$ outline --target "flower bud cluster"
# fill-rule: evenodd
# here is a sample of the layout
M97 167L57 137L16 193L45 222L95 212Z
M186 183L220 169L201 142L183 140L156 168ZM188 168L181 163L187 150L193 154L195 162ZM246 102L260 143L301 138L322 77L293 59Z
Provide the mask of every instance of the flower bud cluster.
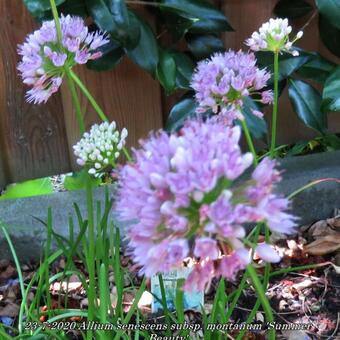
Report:
M77 144L73 146L75 156L77 157L77 163L82 166L87 166L89 169L89 174L94 175L99 173L109 166L115 166L116 160L119 156L122 149L125 144L125 141L129 131L124 127L120 133L116 128L116 122L107 123L109 122L105 122L100 125L96 124L92 126L90 132L84 133L83 137Z
M279 18L277 19L271 19L260 27L258 32L254 32L250 38L246 40L246 45L248 45L252 51L258 51L286 52L290 53L294 56L298 56L299 54L298 50L293 50L293 43L299 39L303 36L303 32L299 31L292 41L289 40L289 36L292 31L292 27L288 23L288 19L283 19Z

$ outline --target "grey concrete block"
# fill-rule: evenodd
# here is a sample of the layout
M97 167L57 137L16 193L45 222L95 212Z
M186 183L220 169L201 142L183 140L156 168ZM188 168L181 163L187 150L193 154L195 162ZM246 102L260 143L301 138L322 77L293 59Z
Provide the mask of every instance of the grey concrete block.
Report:
M41 246L46 238L46 229L36 218L46 221L48 208L52 206L53 225L56 232L64 236L69 234L68 220L70 215L75 217L73 202L77 202L84 216L86 217L86 193L82 190L77 191L55 193L50 195L4 201L0 201L0 221L6 225L21 260L28 260L38 258L41 253ZM291 158L281 160L280 166L283 171L283 180L277 190L287 196L297 189L314 180L329 177L340 178L340 152L325 153ZM293 213L300 218L301 225L310 223L331 216L335 208L340 208L340 184L329 182L318 185L299 194L293 201ZM0 231L0 258L11 258L7 244ZM94 192L94 200L104 202L104 188L96 188ZM124 235L126 224L117 220L117 216L111 211L111 217ZM110 196L114 196L115 186L109 186Z
M55 232L66 237L69 235L69 217L71 216L74 220L74 228L76 233L79 229L78 222L73 204L76 202L80 209L83 219L87 219L86 196L86 192L82 190L66 192L58 192L48 195L38 196L4 201L0 201L0 222L5 225L14 245L20 259L26 261L33 259L39 258L44 243L47 235L45 226L38 220L47 221L48 208L52 207L52 212L53 228ZM6 241L0 230L0 258L12 258ZM104 210L105 188L101 187L94 189L93 194L94 202L100 201L102 211ZM112 210L110 216L116 225L124 232L125 229L122 222L117 221L116 215ZM110 198L114 196L115 186L108 186Z
M299 188L313 181L323 178L335 178L340 179L340 151L335 152L321 153L304 156L287 158L280 161L280 166L283 172L283 180L278 187L278 191L287 196ZM335 182L330 181L318 184L306 190L294 197L292 207L293 213L300 218L300 225L309 224L319 220L331 217L335 209L340 207L340 184Z

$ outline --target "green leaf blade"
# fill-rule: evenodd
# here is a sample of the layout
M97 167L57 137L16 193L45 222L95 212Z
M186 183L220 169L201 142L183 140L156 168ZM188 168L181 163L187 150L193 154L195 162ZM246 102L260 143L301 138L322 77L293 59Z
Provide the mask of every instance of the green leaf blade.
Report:
M293 106L298 116L303 123L307 126L316 130L322 134L326 133L327 125L327 121L326 116L321 109L322 98L318 91L306 82L299 80L294 80L290 79L288 88L289 96L291 100Z
M340 13L340 2L337 0L316 0L316 4L321 14L327 19L330 24L339 29L340 29L340 19L339 21Z
M304 0L280 0L276 5L274 9L274 13L279 17L283 18L294 19L301 17L309 13L313 10L313 6Z

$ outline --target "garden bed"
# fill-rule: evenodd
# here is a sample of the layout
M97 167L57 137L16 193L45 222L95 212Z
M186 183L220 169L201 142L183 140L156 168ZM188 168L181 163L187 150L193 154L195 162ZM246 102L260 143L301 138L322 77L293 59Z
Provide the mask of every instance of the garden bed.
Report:
M292 340L329 338L335 339L339 329L340 280L339 276L340 266L340 257L335 248L331 248L328 244L319 245L315 248L306 245L329 236L335 238L340 236L340 215L300 228L296 237L282 238L274 234L273 241L275 247L282 257L282 262L277 265L273 265L271 277L267 292L275 317L275 327L277 327L277 339L288 339ZM0 321L9 326L14 326L17 319L21 297L18 278L14 263L7 260L0 260ZM49 287L52 308L59 309L83 309L87 307L87 298L86 291L77 275L71 275L68 281L55 280ZM121 253L121 263L125 272L123 284L125 290L122 303L125 317L129 311L142 281L142 277L137 274L138 269L133 263L131 259ZM246 321L256 301L256 294L252 288L245 288L228 322L230 327L234 324L239 325ZM146 288L138 304L144 324L164 324L166 320L163 311L156 314L151 314L151 304L150 281L147 282ZM202 315L201 311L186 310L184 322L190 325L196 325L197 329L188 333L189 338L203 339L203 330ZM264 314L260 309L251 325L254 330L248 330L242 339L265 339L266 327L268 326L264 320ZM218 280L213 280L205 293L204 313L211 314L218 284ZM39 263L33 261L21 266L25 283L29 281L39 268ZM108 274L109 280L111 306L116 307L117 301L117 291L114 273L111 269ZM50 269L50 277L56 276L65 270L65 258L61 257ZM41 304L39 321L42 325L47 319L48 306ZM232 282L227 283L226 293L231 294L239 284L241 277ZM68 339L83 339L79 331L70 330L65 333ZM79 270L88 278L82 261L78 258L72 259ZM228 332L228 339L237 338L240 331L229 327ZM85 320L80 317L72 317L63 321L81 323ZM255 258L258 266L263 275L263 262ZM32 301L37 293L33 286L29 297ZM307 267L286 273L288 267ZM128 324L137 324L138 320L133 316ZM316 268L307 268L310 264L319 264ZM136 332L128 332L130 338L134 337ZM311 253L319 252L319 255L308 254L308 248ZM217 336L221 332L214 332L212 337ZM153 332L160 336L165 334L161 332ZM289 329L293 323L295 329ZM174 331L173 336L179 335Z
M19 258L23 260L38 259L41 253L41 248L46 238L46 228L41 221L46 221L48 208L52 207L52 215L55 232L66 237L69 235L68 220L70 216L76 217L73 205L76 201L82 213L86 211L86 196L83 190L78 191L58 192L49 195L3 201L0 206L0 215L4 224L8 226L8 231L15 241L15 245ZM283 174L283 180L278 187L278 191L286 196L312 181L322 178L339 178L340 158L339 151L284 159L280 161ZM329 180L329 182L321 183L297 195L293 201L293 213L300 218L299 224L308 224L326 218L332 214L335 209L340 207L340 185ZM0 233L0 247L3 251L1 257L5 259L10 259L11 255L3 235ZM93 200L103 202L105 194L105 187L95 189ZM124 236L126 224L120 221L117 216L112 210L111 216ZM110 194L114 199L115 185L106 186ZM20 210L20 214L15 213Z

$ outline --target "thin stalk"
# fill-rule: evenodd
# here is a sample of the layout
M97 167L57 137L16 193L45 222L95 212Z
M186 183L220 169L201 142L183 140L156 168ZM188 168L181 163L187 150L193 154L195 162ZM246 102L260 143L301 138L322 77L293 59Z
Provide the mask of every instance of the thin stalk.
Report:
M68 84L71 94L74 107L75 107L76 115L80 132L82 135L85 131L85 126L80 104L78 96L71 76L70 75L70 68L66 67L64 68ZM50 3L53 16L56 28L58 41L60 44L62 41L62 34L60 22L55 0L50 0Z
M96 284L95 281L95 236L94 223L93 200L93 195L91 186L89 181L87 181L86 193L87 197L88 226L88 254L87 263L89 275L88 298L88 321L94 321L95 317L95 312L96 308L95 301L96 296L95 291ZM92 339L92 331L87 333L87 339Z
M131 161L132 159L128 151L124 146L123 149L122 149L125 156L127 160L127 161Z
M248 317L246 321L245 322L246 325L251 323L256 315L257 312L261 304L260 300L258 298L256 302L256 303ZM246 331L246 328L241 330L236 339L236 340L240 340L244 339L244 335L247 330Z
M62 41L62 34L60 22L58 12L56 5L55 0L50 0L50 3L53 16L56 28L58 41L60 44Z
M275 156L276 134L277 130L277 124L278 104L278 92L279 72L279 54L278 52L274 52L274 100L273 104L272 121L271 145L270 148L270 155L273 159Z
M258 163L256 150L255 150L249 130L245 119L244 119L242 120L241 121L242 127L244 132L249 149L253 155L254 160L253 161L254 165L256 166Z
M318 184L325 182L335 182L339 184L340 184L340 179L334 178L323 178L311 182L307 184L296 190L287 197L289 199L291 199L305 190L310 188Z
M265 265L264 278L263 283L263 287L266 291L269 281L270 272L271 268L271 264L268 262L267 261ZM270 240L270 231L267 225L265 223L264 227L265 231L265 242L268 244Z
M25 308L27 315L27 301L25 298L26 294L24 286L24 281L20 265L19 260L17 256L16 251L14 247L10 237L6 229L2 224L1 227L4 234L9 247L13 257L15 264L18 276L20 289L22 297L22 299L25 299L25 304ZM22 313L19 317L18 326L19 334L22 334L23 329L22 325L23 327Z
M227 311L227 313L225 317L227 321L228 321L231 316L234 309L237 303L244 288L247 278L248 278L248 274L245 272L243 275L243 276L235 295L230 306Z
M82 114L80 102L78 96L71 73L72 72L69 68L65 67L65 72L69 89L70 89L72 99L76 114L76 116L79 128L80 134L83 134L85 131L85 127L84 118Z
M303 270L312 269L319 267L320 267L332 264L329 262L325 262L325 263L310 265L300 266L287 268L272 272L269 276L272 277L276 276L295 271L299 271ZM257 299L256 303L248 317L246 321L245 320L245 324L250 324L253 320L261 304L259 299ZM242 330L241 330L236 339L237 340L242 340L244 335L246 331L246 329Z
M225 317L227 321L228 321L232 314L240 297L242 292L246 286L246 282L249 276L247 272L245 272L239 285L239 287L236 291L232 292L235 293L234 297ZM261 223L258 223L251 233L251 234L255 233L254 234L255 243L257 243L260 232L261 227ZM253 253L252 251L251 258L253 257ZM248 235L247 242L248 238L252 235Z
M272 271L274 272L270 273L270 277L278 276L283 274L296 271L300 271L304 270L313 269L320 267L327 266L333 264L330 262L325 262L323 263L316 264L310 265L301 266L291 267L286 268L276 271Z
M247 266L247 272L249 276L250 276L257 294L265 313L267 322L273 322L274 320L272 309L266 296L263 288L261 283L253 266L251 264ZM269 330L268 339L271 340L275 340L275 329L271 329Z
M71 70L70 69L70 74L72 78L82 91L89 101L95 110L98 114L102 121L106 121L107 122L109 121L107 117L104 113L103 111L97 103L96 101L89 91L77 75Z

